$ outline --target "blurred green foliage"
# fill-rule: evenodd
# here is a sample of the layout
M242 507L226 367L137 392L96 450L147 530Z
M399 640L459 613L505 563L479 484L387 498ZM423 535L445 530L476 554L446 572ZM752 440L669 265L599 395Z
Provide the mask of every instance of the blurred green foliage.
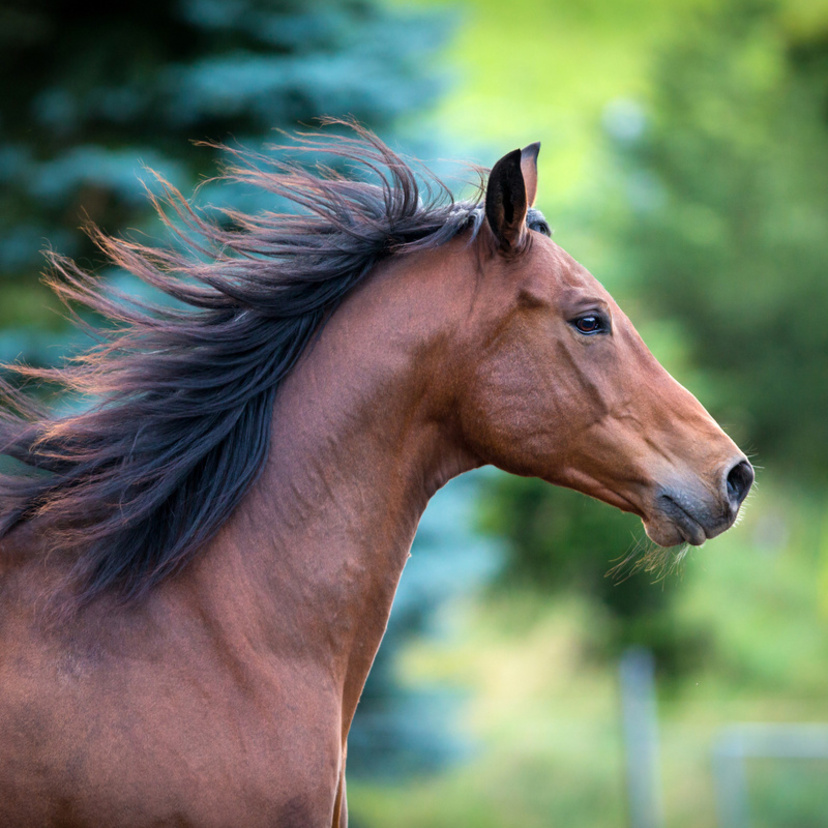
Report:
M708 642L692 626L677 624L671 602L676 590L669 571L655 575L635 572L637 554L646 543L639 519L573 491L553 487L533 479L499 476L485 488L481 524L482 530L508 539L510 554L495 586L497 590L534 589L552 601L576 592L595 604L605 622L593 628L590 645L596 658L614 657L630 645L646 646L655 656L663 674L674 674L695 666Z
M604 109L605 155L595 168L604 176L601 208L580 211L603 241L605 265L614 269L613 286L624 306L631 297L637 314L670 321L659 328L681 352L674 360L702 375L702 400L759 466L770 466L794 485L828 483L828 328L819 321L828 306L828 164L828 12L803 17L798 4L781 0L729 0L689 12L657 49L648 100L619 99ZM484 526L508 539L512 555L501 584L533 583L545 590L576 588L617 619L604 636L611 652L634 641L656 650L662 669L688 668L708 642L676 622L671 604L676 590L652 588L652 577L639 573L620 584L605 576L612 558L623 557L643 534L639 521L579 496L535 482L501 477L492 483L482 509ZM593 185L583 198L594 199L599 188Z
M783 828L790 825L799 828L822 828L825 824L828 807L828 792L825 781L828 770L828 760L821 759L762 759L749 762L747 770L751 825L755 828Z
M555 490L555 509L550 508L548 487L539 485L532 478L511 478L499 476L493 484L492 502L483 519L483 528L496 534L507 533L522 552L519 558L513 558L503 572L503 578L522 580L536 585L545 592L572 588L595 595L624 615L631 610L629 592L617 589L613 580L607 577L607 552L615 549L620 557L631 551L639 532L637 519L569 490ZM572 550L578 550L578 556L573 555Z
M828 329L820 320L828 303L828 164L828 13L807 29L793 23L786 3L769 0L731 0L713 7L678 34L658 59L651 116L638 134L616 136L615 147L624 171L628 206L617 228L617 248L624 260L632 291L646 296L654 311L681 322L692 359L706 373L713 388L713 408L721 421L730 425L760 465L770 465L796 482L828 484Z

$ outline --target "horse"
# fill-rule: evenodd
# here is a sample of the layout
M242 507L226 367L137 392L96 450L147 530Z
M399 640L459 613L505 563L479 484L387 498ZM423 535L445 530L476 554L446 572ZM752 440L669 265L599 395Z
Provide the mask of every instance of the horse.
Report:
M659 365L620 308L596 279L553 241L546 220L536 208L538 143L498 159L475 198L456 201L437 178L355 125L356 133L314 133L298 138L294 149L330 164L264 159L236 148L223 177L293 201L296 211L206 213L169 185L154 200L177 242L164 248L90 231L109 259L169 295L164 301L138 300L53 253L51 284L72 308L79 302L108 318L92 348L55 369L16 367L30 382L59 383L87 403L57 415L37 404L18 382L5 381L0 450L11 458L0 481L0 826L346 826L345 770L349 727L383 633L420 516L431 496L452 477L485 464L571 488L637 515L656 545L700 544L731 527L754 478L750 462L695 398Z

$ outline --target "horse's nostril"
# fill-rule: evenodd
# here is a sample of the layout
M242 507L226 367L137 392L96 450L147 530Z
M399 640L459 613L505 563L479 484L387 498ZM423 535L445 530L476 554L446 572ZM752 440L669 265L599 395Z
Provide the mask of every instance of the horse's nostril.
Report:
M727 476L727 495L734 507L738 508L745 498L754 480L754 471L751 465L746 460L742 460L731 469Z

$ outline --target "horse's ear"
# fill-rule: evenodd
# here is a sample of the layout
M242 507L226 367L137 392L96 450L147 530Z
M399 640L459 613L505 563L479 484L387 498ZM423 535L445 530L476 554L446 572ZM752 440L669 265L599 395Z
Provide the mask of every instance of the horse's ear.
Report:
M485 208L487 221L501 249L508 252L520 249L526 229L525 224L528 208L534 201L537 188L537 171L536 160L540 145L534 143L523 150L517 149L503 156L492 169L487 186Z
M536 142L524 148L521 152L521 170L526 188L527 202L529 207L533 207L536 199L538 178L537 169L537 160L540 149L540 142Z

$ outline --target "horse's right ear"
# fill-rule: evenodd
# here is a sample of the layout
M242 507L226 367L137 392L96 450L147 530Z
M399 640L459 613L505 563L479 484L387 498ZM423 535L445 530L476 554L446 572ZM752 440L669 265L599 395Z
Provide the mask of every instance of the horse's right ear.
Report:
M528 208L534 201L537 185L537 171L536 160L540 145L533 144L523 150L517 149L503 156L493 167L487 184L485 206L486 218L501 250L505 252L515 252L521 248L526 228L525 224Z

